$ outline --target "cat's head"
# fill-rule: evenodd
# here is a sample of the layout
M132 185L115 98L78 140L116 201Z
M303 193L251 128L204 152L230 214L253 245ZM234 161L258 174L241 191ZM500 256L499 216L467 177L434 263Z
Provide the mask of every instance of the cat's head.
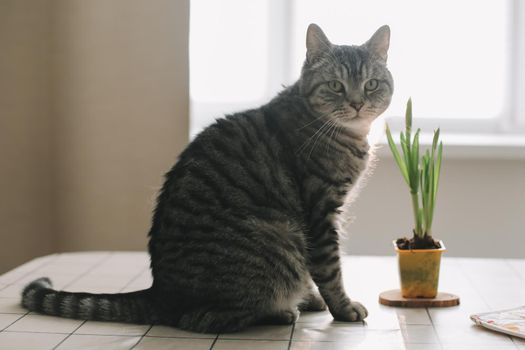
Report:
M330 42L319 26L312 24L308 27L306 41L307 53L300 80L300 90L312 110L318 117L334 120L357 133L366 135L369 131L371 122L389 107L393 91L393 79L386 66L390 35L390 29L387 25L380 27L367 42L359 46L335 45Z

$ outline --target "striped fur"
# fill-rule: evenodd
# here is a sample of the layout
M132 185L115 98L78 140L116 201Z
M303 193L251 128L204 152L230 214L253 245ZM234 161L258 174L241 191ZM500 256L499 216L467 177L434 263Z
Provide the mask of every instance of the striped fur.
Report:
M148 324L157 322L156 316L151 312L152 308L152 304L149 290L143 290L129 293L111 294L73 293L53 290L51 281L44 277L36 280L27 285L22 292L22 306L29 310L38 312L49 315L78 319L112 321Z
M366 138L371 122L388 107L392 93L392 79L386 67L386 52L389 36L388 28L382 27L366 44L359 46L339 46L331 44L318 27L312 24L307 35L307 58L299 81L286 89L265 106L220 118L196 137L181 154L177 162L168 173L159 195L151 226L149 248L154 285L148 290L122 294L94 294L54 291L46 278L34 281L24 289L22 304L28 309L51 315L87 319L166 324L197 332L234 332L256 323L291 323L296 319L298 310L321 310L327 307L336 319L348 321L362 320L368 313L361 304L350 300L343 289L336 222L340 208L367 165L369 147ZM368 92L363 87L371 79L377 79L377 89ZM338 80L341 85L329 83Z

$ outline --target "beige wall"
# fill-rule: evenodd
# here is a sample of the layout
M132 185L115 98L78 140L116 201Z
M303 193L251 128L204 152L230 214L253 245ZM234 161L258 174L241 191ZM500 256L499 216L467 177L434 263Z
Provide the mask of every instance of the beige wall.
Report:
M156 193L161 183L163 174L175 160L188 139L188 55L189 1L89 0L67 0L45 1L5 0L0 3L0 118L2 172L0 176L1 194L6 199L0 202L1 237L0 254L0 272L32 257L54 251L101 249L145 249L147 232Z
M0 273L8 268L37 255L49 253L54 249L56 241L51 228L52 195L51 186L50 112L50 101L49 50L50 46L49 1L4 0L0 2L0 245Z
M147 233L155 194L161 182L161 177L169 168L188 139L188 40L189 10L187 1L99 0L60 0L56 4L54 34L54 70L56 98L54 106L58 122L54 147L61 155L57 162L54 186L56 190L56 225L59 250L102 249L145 249Z

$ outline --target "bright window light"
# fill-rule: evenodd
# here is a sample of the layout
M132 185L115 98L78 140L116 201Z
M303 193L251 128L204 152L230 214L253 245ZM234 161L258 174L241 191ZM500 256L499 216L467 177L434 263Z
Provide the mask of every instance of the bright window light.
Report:
M193 100L206 103L235 103L260 100L267 90L268 35L268 0L223 0L219 1L191 0L190 45L190 68L191 76L190 93Z
M386 116L404 116L405 103L409 96L414 99L418 117L439 118L495 118L507 111L505 107L509 83L507 69L510 63L510 0L489 0L485 1L467 0L451 0L429 1L407 0L394 1L388 0L352 1L330 0L320 1L310 0L295 0L293 7L293 27L292 34L294 71L299 72L305 54L304 41L305 29L311 21L318 24L335 44L362 44L383 24L390 25L392 33L388 64L394 78L395 94Z
M517 47L513 43L512 0L448 0L432 1L402 0L396 1L384 0L351 1L343 0L220 0L191 0L190 35L190 64L191 130L192 136L221 115L265 103L281 89L280 83L288 85L298 78L305 55L305 34L308 23L318 23L335 44L362 44L383 24L390 25L392 33L388 65L394 77L395 91L391 106L384 114L388 117L403 116L407 97L413 97L416 115L432 123L456 122L459 132L472 132L470 126L498 122L512 115L511 80L515 73L512 69L512 56Z

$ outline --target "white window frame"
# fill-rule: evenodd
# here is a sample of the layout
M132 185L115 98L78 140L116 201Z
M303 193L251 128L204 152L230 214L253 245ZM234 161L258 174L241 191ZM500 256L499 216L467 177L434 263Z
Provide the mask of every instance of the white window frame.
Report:
M509 10L508 32L510 36L510 54L507 63L508 67L506 81L508 93L505 97L504 110L500 111L500 115L490 118L467 118L463 119L435 118L420 118L413 121L424 130L431 130L439 127L447 133L468 135L517 136L525 135L525 68L520 62L525 62L525 4L519 0L512 0ZM404 126L404 116L388 116L387 121L393 130L400 131ZM520 99L522 95L524 99Z
M508 60L507 81L509 92L506 97L505 108L498 117L488 119L484 118L473 119L421 118L415 120L416 126L426 130L430 130L441 127L445 134L454 134L453 143L457 146L462 146L463 140L458 135L464 136L466 146L481 145L484 141L482 135L492 137L492 141L485 143L486 148L498 145L515 147L511 153L515 155L523 153L525 159L525 2L518 0L513 0L509 9L510 13L509 29L511 53ZM202 119L213 110L218 118L226 112L239 111L249 107L255 107L266 102L281 85L292 82L294 75L291 68L291 15L293 11L293 1L269 0L270 11L268 40L272 43L272 51L268 53L268 71L273 72L269 78L264 99L245 103L200 103L191 99L192 126L191 137L201 130L203 125ZM387 116L386 120L394 131L400 131L404 124L404 116Z

